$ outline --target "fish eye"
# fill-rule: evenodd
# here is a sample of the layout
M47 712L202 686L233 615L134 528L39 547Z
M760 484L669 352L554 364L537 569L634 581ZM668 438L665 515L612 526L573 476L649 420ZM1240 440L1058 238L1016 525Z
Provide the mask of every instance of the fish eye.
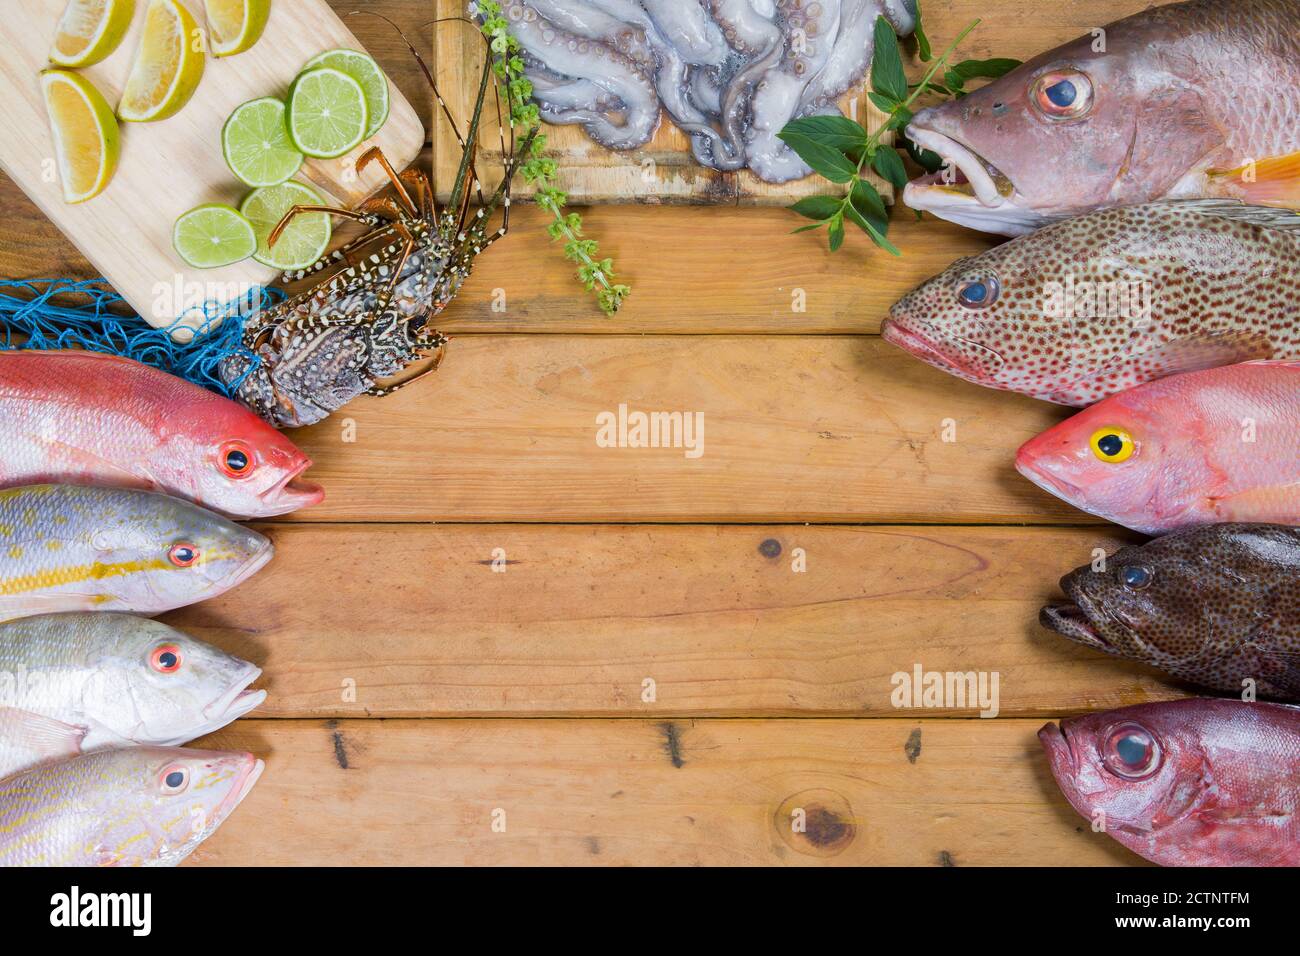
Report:
M189 568L199 561L202 552L195 546L186 542L178 542L169 549L167 557L171 564L179 568Z
M1030 99L1038 111L1050 120L1072 120L1081 118L1090 112L1093 101L1093 87L1087 75L1076 70L1063 70L1046 73L1033 81Z
M254 470L253 457L248 447L241 442L233 441L225 444L219 450L218 462L221 470L227 477L238 479L248 477Z
M1103 762L1109 771L1128 781L1146 779L1158 769L1161 759L1161 750L1154 736L1137 723L1125 723L1114 728L1107 734L1103 755Z
M158 673L168 674L176 672L181 667L181 652L179 647L173 643L159 645L150 654L150 664Z
M1153 573L1149 568L1141 566L1128 566L1120 569L1120 577L1124 585L1133 590L1141 590L1146 588L1152 583Z
M164 794L171 795L181 793L187 788L189 781L189 770L181 765L171 765L162 771L159 777L160 787Z
M968 282L961 287L958 292L958 299L962 306L968 309L974 310L986 308L995 302L1000 292L1000 285L996 277L989 276L984 278Z
M1136 444L1131 434L1121 428L1110 426L1098 430L1091 436L1090 446L1094 454L1099 460L1110 463L1118 463L1128 460L1136 451Z

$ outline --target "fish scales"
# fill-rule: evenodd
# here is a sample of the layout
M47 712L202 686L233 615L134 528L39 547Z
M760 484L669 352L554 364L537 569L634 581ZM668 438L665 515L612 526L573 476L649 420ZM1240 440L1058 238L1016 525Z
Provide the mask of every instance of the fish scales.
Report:
M95 610L158 613L224 593L254 574L271 559L273 547L265 537L192 504L160 494L133 490L67 485L38 485L0 490L0 621L54 612Z
M1293 293L1300 285L1300 217L1289 211L1244 206L1226 201L1171 201L1101 211L1053 225L972 258L962 259L897 302L882 330L882 337L927 363L970 382L1070 406L1085 406L1145 382L1181 372L1253 360L1300 358L1300 308Z

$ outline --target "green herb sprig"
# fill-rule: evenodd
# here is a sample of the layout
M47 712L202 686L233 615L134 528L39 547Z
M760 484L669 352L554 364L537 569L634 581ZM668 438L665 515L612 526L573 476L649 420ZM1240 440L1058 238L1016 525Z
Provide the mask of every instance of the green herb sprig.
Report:
M885 133L903 129L913 120L915 101L927 92L956 97L965 96L965 81L978 77L997 78L1019 65L1019 61L1004 59L982 61L966 60L946 70L943 85L933 81L960 43L981 23L975 19L936 61L918 14L916 35L920 60L931 64L919 83L909 84L904 69L898 36L886 17L878 17L874 30L874 55L868 99L888 117L879 129L869 134L863 125L844 116L813 116L791 120L778 135L820 176L846 188L841 196L811 196L797 202L789 208L815 223L794 230L799 233L827 227L831 252L840 249L845 239L845 221L855 224L879 246L897 257L902 254L888 239L889 218L884 199L864 174L871 168L899 191L907 185L908 177L899 152L879 142ZM908 150L919 163L932 171L942 164L941 158L907 143Z
M547 231L553 240L564 242L565 256L577 265L577 277L586 290L595 294L598 305L606 315L615 315L631 291L631 287L613 281L616 275L612 258L600 258L597 240L584 237L582 219L578 213L565 211L568 199L567 194L555 186L557 163L545 154L547 136L539 133L533 141L529 156L520 167L520 173L535 190L534 201L553 217ZM506 91L512 123L529 130L540 126L540 110L531 99L533 90L531 82L526 79L518 42L510 33L498 0L477 0L476 6L482 18L480 29L487 38L494 58L493 68Z

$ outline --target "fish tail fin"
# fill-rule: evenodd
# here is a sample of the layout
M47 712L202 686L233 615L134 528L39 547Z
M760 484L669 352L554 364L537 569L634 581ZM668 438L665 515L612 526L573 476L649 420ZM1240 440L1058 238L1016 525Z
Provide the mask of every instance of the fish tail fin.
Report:
M1263 205L1277 205L1300 210L1300 152L1253 161L1233 169L1222 170L1216 169L1209 170L1207 174L1211 183L1217 185L1224 195Z

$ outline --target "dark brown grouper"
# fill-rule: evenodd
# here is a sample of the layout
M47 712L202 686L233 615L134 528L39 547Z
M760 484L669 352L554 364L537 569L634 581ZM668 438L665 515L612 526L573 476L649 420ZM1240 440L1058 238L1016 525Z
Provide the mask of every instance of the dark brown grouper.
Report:
M1254 360L1300 359L1300 216L1292 211L1222 200L1180 200L1102 210L1050 226L974 257L962 259L897 302L882 329L883 338L946 372L981 385L1073 406L1088 405L1137 385L1174 374Z
M1042 55L967 97L919 112L908 129L910 139L950 160L950 174L929 175L909 185L903 198L908 205L973 228L1006 235L1021 235L1047 221L1110 205L1141 203L1168 197L1227 197L1291 207L1300 205L1300 0L1194 0L1146 10Z
M1105 560L1102 571L1086 565L1066 576L1060 584L1071 601L1042 608L1041 624L1075 641L1120 657L1148 663L1174 676L1221 691L1240 694L1252 684L1259 696L1292 702L1300 701L1300 528L1263 524L1219 524L1159 538L1145 545L1125 548Z

